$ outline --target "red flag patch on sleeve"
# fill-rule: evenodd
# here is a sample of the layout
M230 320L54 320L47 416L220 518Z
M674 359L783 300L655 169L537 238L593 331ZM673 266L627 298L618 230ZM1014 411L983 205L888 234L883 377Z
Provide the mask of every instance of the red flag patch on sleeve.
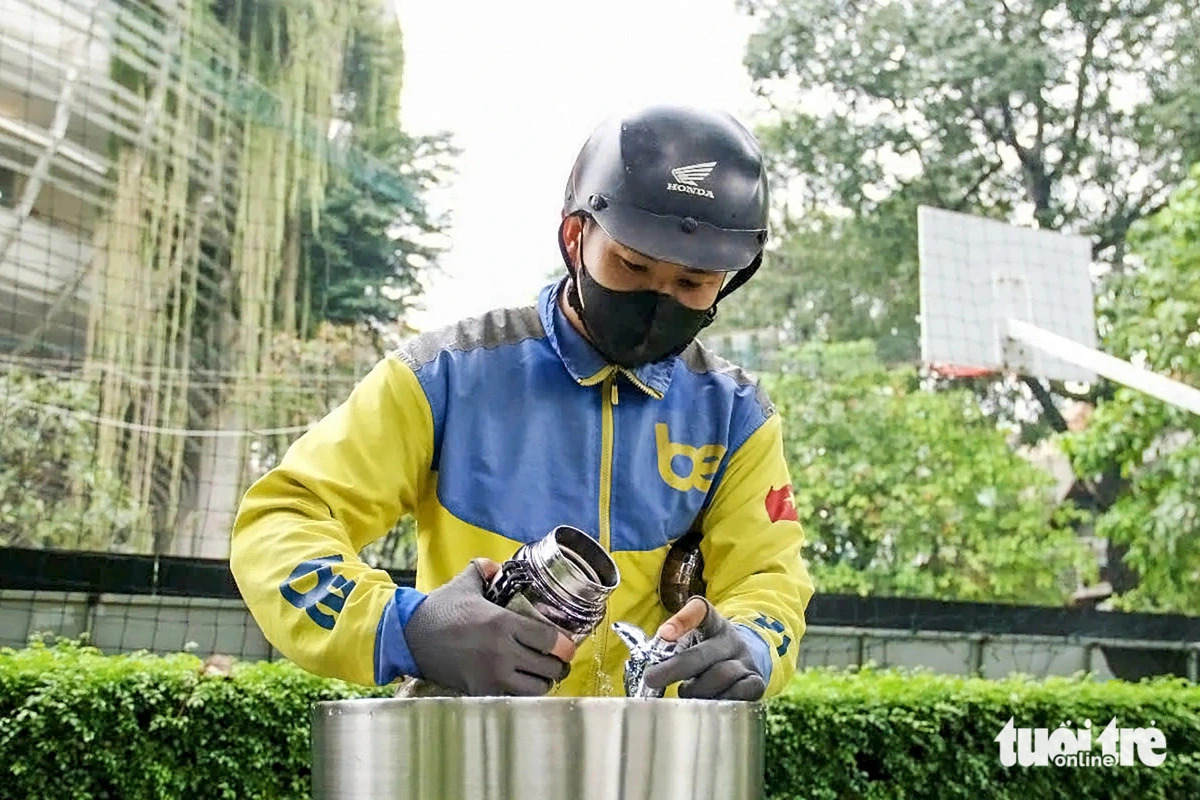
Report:
M766 493L765 503L766 511L772 523L782 520L799 521L794 505L791 485L786 485L777 489L772 488Z

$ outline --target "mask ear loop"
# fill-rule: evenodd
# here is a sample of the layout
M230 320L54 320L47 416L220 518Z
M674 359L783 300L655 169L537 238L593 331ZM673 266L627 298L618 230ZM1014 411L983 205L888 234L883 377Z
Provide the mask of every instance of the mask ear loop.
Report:
M761 265L763 255L761 251L749 265L736 272L731 280L723 286L714 302L708 309L707 316L702 328L710 326L715 319L719 302L749 280Z
M583 265L582 252L582 230L580 235L579 250L579 268L573 263L567 250L563 233L567 220L576 215L585 223L589 217L586 213L580 212L564 218L558 230L558 242L561 254L567 269L570 282L565 288L568 303L582 322L586 331L591 335L591 331L583 307L582 294L579 288L579 281L577 275L577 269L581 268L586 269Z

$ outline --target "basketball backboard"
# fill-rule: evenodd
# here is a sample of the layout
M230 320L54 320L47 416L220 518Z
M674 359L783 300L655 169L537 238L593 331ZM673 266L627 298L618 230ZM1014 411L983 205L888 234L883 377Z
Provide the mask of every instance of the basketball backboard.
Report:
M1094 382L1096 373L1073 360L1060 359L1044 348L1032 347L1009 336L1008 320L1019 320L1093 350L1097 346L1092 285L1090 277L1091 243L1086 237L1032 229L952 211L923 206L918 211L920 301L922 358L927 364L967 371L1010 371L1054 380Z

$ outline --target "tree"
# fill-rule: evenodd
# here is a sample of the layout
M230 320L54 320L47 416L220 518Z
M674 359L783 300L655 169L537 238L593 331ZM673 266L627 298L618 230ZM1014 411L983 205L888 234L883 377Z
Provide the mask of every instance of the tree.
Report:
M1069 509L1056 506L1049 476L1017 455L968 391L931 392L921 388L921 377L910 367L888 370L878 359L870 342L803 347L792 352L789 372L764 378L788 431L785 449L795 488L795 506L811 542L806 552L820 592L851 591L948 599L1060 604L1095 571L1095 563L1068 525L1073 516Z
M323 279L306 283L307 292L296 300L306 304L311 327L321 320L345 324L371 318L391 322L401 319L423 289L418 277L432 269L445 246L440 240L446 221L433 215L422 198L444 181L449 171L449 160L456 152L445 136L412 137L395 128L371 132L368 139L358 142L359 150L351 155L349 168L338 173L328 187L318 229L306 231L303 245L308 265Z
M917 284L918 276L916 203L900 194L883 202L869 217L846 217L817 212L787 225L779 243L767 253L763 266L749 283L721 304L713 332L767 328L779 329L793 342L827 341L842 342L870 339L877 343L880 356L890 363L916 359L919 341Z
M309 321L304 334L312 333L321 319L346 324L370 318L390 322L400 320L423 288L418 276L432 270L445 247L446 217L432 213L426 200L452 176L452 164L459 151L447 134L412 136L402 130L399 123L399 93L403 64L403 48L393 24L365 14L356 19L344 59L340 89L335 106L339 126L333 149L334 170L326 190L317 228L305 227L301 248L311 276L297 302L302 305L300 318Z
M1112 0L1106 3L1053 0L902 0L829 4L820 0L741 0L741 6L762 20L745 58L759 93L771 101L776 119L759 130L780 190L789 189L783 213L794 222L782 225L785 242L769 266L795 287L790 296L753 281L737 305L767 318L788 319L793 308L810 306L835 323L824 335L916 338L915 206L922 203L1005 219L1027 216L1043 227L1093 235L1096 255L1120 268L1124 236L1132 222L1160 207L1192 156L1200 155L1200 115L1190 103L1195 99L1197 22L1189 4L1179 0Z
M1064 437L1063 444L1080 476L1094 476L1116 464L1127 482L1113 504L1096 518L1096 532L1125 548L1124 561L1138 573L1138 584L1116 600L1122 608L1200 614L1200 500L1195 492L1200 483L1200 419L1134 390L1120 387L1110 401L1099 404L1087 430ZM1118 279L1101 298L1105 350L1195 386L1200 386L1200 169L1196 167L1165 209L1135 226L1129 239L1137 265Z

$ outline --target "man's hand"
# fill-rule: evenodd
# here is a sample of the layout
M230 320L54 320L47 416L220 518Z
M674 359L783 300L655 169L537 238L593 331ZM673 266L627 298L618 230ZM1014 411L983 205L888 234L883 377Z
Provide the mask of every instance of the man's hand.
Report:
M543 621L531 619L493 603L484 597L484 587L499 569L499 565L487 559L477 559L448 583L432 592L422 601L405 626L405 639L423 678L437 684L476 696L512 695L537 696L546 694L556 682L566 678L575 652L575 644L555 627Z
M698 698L754 701L762 697L766 688L763 676L757 671L750 649L733 624L726 619L703 597L692 597L675 615L660 626L656 634L664 640L687 644L685 637L699 639L698 643L687 647L665 661L647 669L644 677L646 685L660 689L681 680L678 694L682 698Z

